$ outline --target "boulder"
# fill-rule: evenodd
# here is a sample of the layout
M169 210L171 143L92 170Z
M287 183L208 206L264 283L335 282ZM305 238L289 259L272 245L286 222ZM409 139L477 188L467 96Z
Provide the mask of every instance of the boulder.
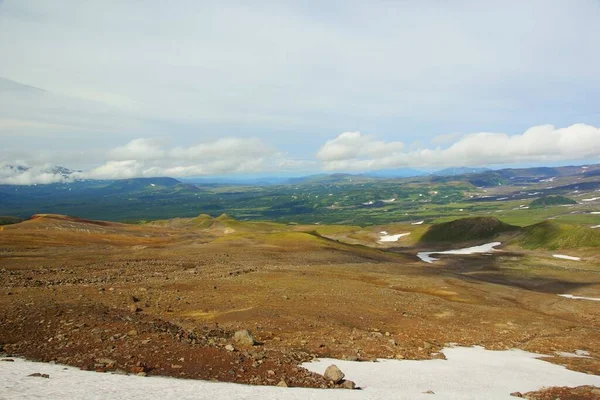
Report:
M27 376L32 377L50 378L48 374L37 373L33 373Z
M344 379L345 375L336 365L332 364L333 365L328 366L325 371L324 374L325 379L331 381L336 384L340 383L343 379Z
M256 343L254 339L247 330L241 330L234 333L233 341L239 345L244 346L252 346Z
M356 387L354 382L349 380L344 380L341 384L341 388L352 390Z

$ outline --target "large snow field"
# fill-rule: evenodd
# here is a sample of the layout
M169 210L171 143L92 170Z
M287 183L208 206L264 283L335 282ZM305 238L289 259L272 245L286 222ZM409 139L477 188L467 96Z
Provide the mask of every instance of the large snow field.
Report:
M600 385L600 377L568 370L561 366L539 360L540 355L519 350L491 351L478 347L449 347L442 351L448 359L414 361L404 360L381 360L377 362L357 362L329 359L302 364L306 369L322 374L327 366L335 363L346 375L346 379L352 380L363 390L286 388L242 385L229 383L156 377L141 377L82 371L75 368L16 359L12 362L0 362L0 399L137 399L141 400L186 399L344 399L448 399L512 399L509 393L533 391L545 386L561 386ZM28 377L32 373L49 374L50 378Z

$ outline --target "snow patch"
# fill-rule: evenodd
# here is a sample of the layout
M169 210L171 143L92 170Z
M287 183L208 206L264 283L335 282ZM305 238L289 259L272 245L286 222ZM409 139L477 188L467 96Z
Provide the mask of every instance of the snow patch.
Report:
M489 253L496 250L493 248L501 245L501 242L493 242L486 244L460 249L444 251L423 252L419 252L417 255L421 260L427 263L432 263L440 259L437 259L430 256L433 254L443 254L460 255L464 255L480 253Z
M600 228L600 225L596 225L594 226L590 227L593 229L595 229Z
M585 297L581 296L577 296L569 294L559 294L558 296L570 299L581 300L587 300L596 301L600 301L600 298Z
M593 358L589 356L589 352L582 350L577 350L573 353L565 352L556 352L555 354L558 356L568 358Z
M576 261L580 261L581 259L580 257L568 256L569 255L554 254L553 257L555 258L569 260Z
M584 199L580 200L584 202L589 202L599 200L600 198L600 197L593 197L595 198Z
M382 242L396 242L402 237L410 235L410 233L399 233L401 234L389 235L383 235L381 236L379 241Z
M420 225L424 223L424 221L417 221L419 222L415 222L410 225Z
M372 399L391 398L401 400L415 399L420 400L435 398L451 400L464 399L514 399L509 394L516 391L525 392L537 390L545 386L572 386L591 385L600 386L600 376L571 371L563 367L538 359L544 355L517 350L491 351L478 347L455 347L442 350L448 360L380 360L376 362L356 362L328 359L302 364L303 368L322 374L327 366L335 363L345 374L347 379L352 380L364 390L359 391L328 389L283 388L270 386L253 386L219 382L157 377L141 377L82 371L74 368L16 359L14 363L0 362L0 376L3 397L14 399L54 398L85 399L125 398L134 400L191 399L214 399L241 398L249 400L284 399ZM50 374L48 379L27 377L32 373ZM435 396L423 392L433 391Z

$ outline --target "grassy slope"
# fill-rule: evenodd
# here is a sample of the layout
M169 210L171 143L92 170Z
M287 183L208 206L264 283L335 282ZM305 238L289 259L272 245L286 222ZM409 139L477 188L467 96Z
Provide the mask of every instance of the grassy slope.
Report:
M573 248L600 247L600 231L580 226L563 224L550 221L546 221L526 227L525 227L522 234L513 241L512 244L517 244L525 248L530 249L544 248L553 250L556 249Z
M551 206L560 205L569 205L578 204L575 200L562 196L544 196L534 200L530 203L530 207L534 208Z
M448 242L464 242L487 239L490 239L502 233L520 231L519 227L507 224L493 217L473 217L469 218L464 218L431 226L425 234L421 238L421 242L425 243Z

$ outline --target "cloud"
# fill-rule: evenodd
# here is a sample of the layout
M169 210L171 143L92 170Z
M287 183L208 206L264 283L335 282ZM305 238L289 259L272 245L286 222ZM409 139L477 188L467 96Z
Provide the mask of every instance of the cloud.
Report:
M53 169L53 166L49 165L31 167L23 165L3 164L5 165L0 165L0 184L15 185L23 185L46 184L70 181L72 179Z
M447 133L449 134L444 134L438 135L434 137L430 140L433 145L443 145L450 144L458 140L464 134L458 133Z
M327 141L318 152L317 156L322 162L322 169L332 171L358 171L402 167L421 167L494 165L533 162L548 162L578 160L595 160L600 157L600 129L586 124L577 124L558 129L551 125L535 126L518 135L482 132L466 135L445 149L439 147L402 151L403 147L400 142L382 142L356 132L340 134L337 138Z
M344 132L334 139L326 142L317 153L317 158L325 162L330 162L367 157L375 157L397 153L404 149L404 144L400 142L389 142L379 141L370 136L364 136L359 132Z
M141 138L130 141L127 145L118 147L113 149L109 152L109 156L114 160L120 161L129 160L147 160L160 159L165 156L165 152L160 147L160 141L155 139L149 139Z
M99 143L109 148L122 144L124 132L129 138L172 135L175 143L192 141L199 130L225 136L231 132L268 141L277 138L283 150L295 152L299 142L322 143L350 121L389 141L393 128L410 125L402 142L429 141L431 132L476 131L485 129L502 132L544 121L563 126L579 121L600 125L597 105L600 100L600 24L596 23L600 4L595 0L444 2L443 6L431 1L334 1L321 8L290 1L268 3L270 7L250 7L242 2L210 2L179 0L177 7L161 0L147 0L145 8L135 2L108 0L102 2L67 0L57 2L33 0L5 0L0 8L0 76L13 80L0 85L0 118L11 121L0 125L0 136L14 141L34 136L43 147L55 146L57 136L70 141L85 137L80 146ZM13 81L46 89L19 88Z
M98 165L86 171L66 172L53 164L43 164L32 166L20 161L0 163L0 184L24 185L65 182L81 179L94 179L105 180L166 176L175 178L190 176L242 174L269 172L285 173L318 167L315 161L293 158L260 140L255 138L235 138L231 137L199 143L186 147L166 147L164 141L150 138L139 138L107 151L104 160Z
M162 148L159 140L141 138L133 140L124 146L117 147L107 153L111 159L102 165L84 174L85 177L96 179L117 179L139 177L152 177L161 176L180 177L200 175L210 175L240 173L252 173L274 168L281 164L282 154L272 147L257 139L251 138L224 138L209 142L205 142L186 147Z
M100 166L95 168L81 176L82 178L101 179L125 179L144 176L143 163L136 160L123 160L121 161L111 160Z

